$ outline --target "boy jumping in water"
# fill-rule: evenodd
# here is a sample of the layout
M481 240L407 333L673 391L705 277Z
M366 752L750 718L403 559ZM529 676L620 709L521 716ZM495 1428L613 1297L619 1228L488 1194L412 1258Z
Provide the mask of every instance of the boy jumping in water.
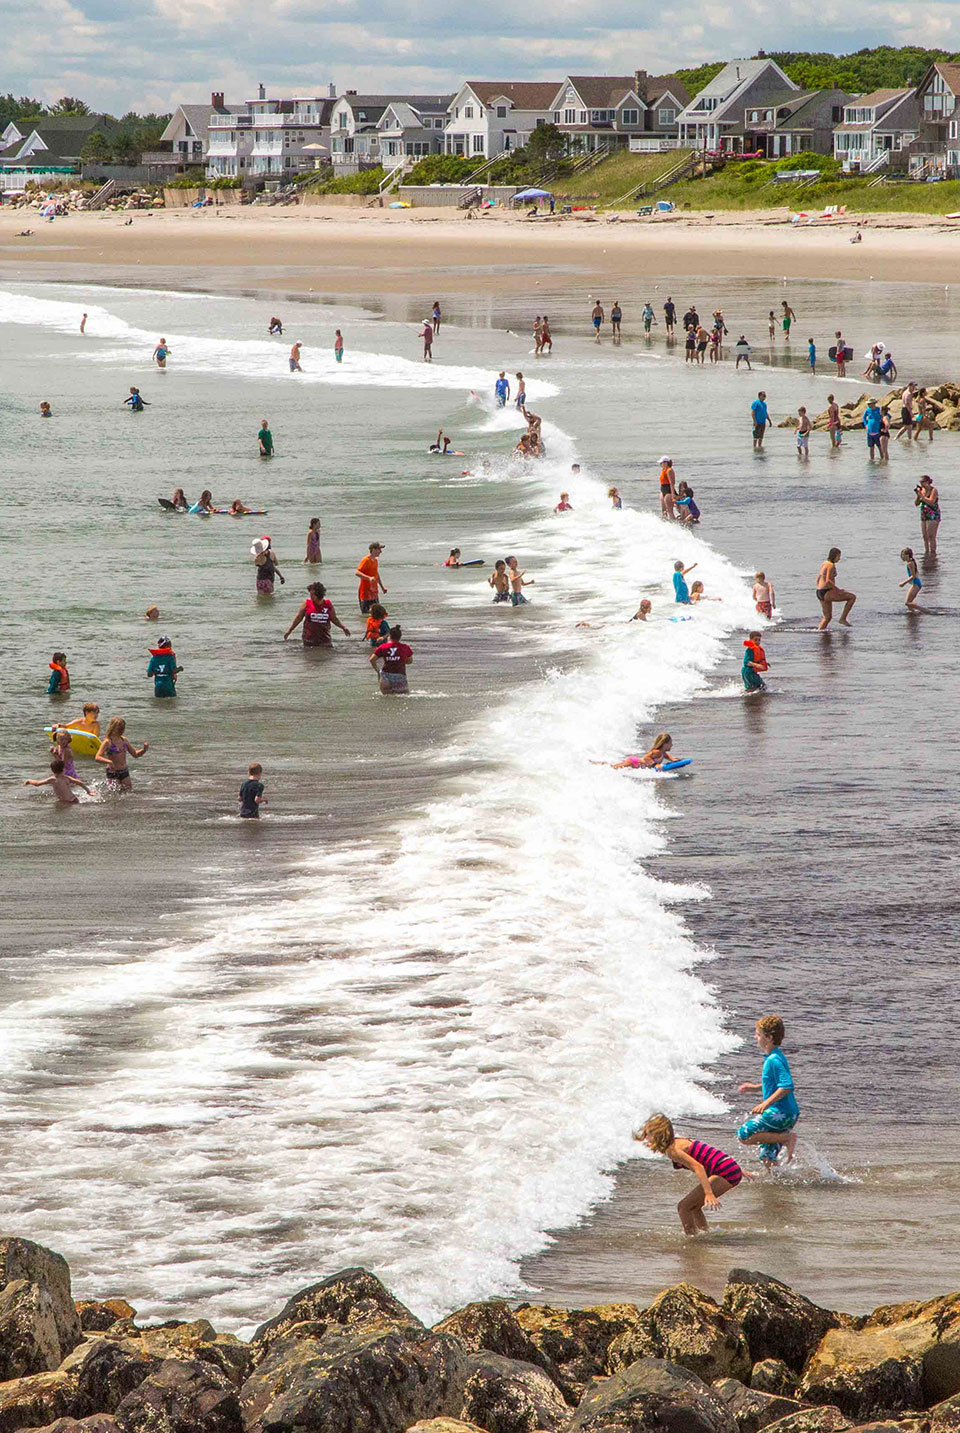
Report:
M781 1142L787 1147L787 1163L793 1160L797 1137L792 1131L800 1114L789 1064L780 1047L785 1031L782 1019L776 1015L766 1015L755 1023L755 1040L764 1059L760 1083L744 1082L738 1088L739 1093L761 1091L764 1099L751 1110L751 1117L738 1129L740 1143L760 1145L759 1158L768 1170L778 1162ZM771 1142L771 1133L780 1137L780 1142Z

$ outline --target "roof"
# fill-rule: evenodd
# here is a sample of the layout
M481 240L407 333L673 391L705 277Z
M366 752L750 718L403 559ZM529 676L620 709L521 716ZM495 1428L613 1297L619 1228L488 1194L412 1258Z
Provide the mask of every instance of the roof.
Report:
M934 62L932 68L939 72L952 92L960 97L960 64L952 62Z
M58 160L73 162L79 159L80 153L87 139L95 130L102 129L108 131L116 127L116 122L105 116L63 117L56 116L29 125L20 120L21 133L25 132L23 139L15 141L0 152L0 156L7 164L16 159L35 134L40 138L43 147L33 151L29 158L39 163L56 165Z
M909 87L895 89L879 89L867 94L850 96L846 107L874 107L896 98L902 98L911 92Z
M384 109L384 116L389 109L393 113L399 126L404 129L421 127L423 111L416 109L408 103L403 101L394 101ZM445 113L445 105L441 112Z
M616 108L629 95L636 94L636 76L632 74L625 76L568 76L564 84L573 87L584 102L588 108Z
M645 85L647 103L654 104L665 94L669 92L684 106L690 103L691 97L684 84L673 74L663 76L648 76Z
M706 96L721 99L731 94L743 84L756 78L768 66L774 63L769 57L747 60L743 59L733 60L724 65L722 70L698 92L697 97Z
M517 81L494 82L486 81L470 81L465 83L483 104L489 105L501 98L508 100L515 108L531 110L550 110L560 82L539 82Z

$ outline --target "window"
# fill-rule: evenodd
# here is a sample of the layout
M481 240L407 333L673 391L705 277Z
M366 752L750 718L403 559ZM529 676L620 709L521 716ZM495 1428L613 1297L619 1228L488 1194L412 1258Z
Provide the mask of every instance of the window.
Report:
M673 107L662 107L658 113L658 121L661 126L670 125L674 123L676 119L676 109Z
M497 106L496 113L498 118L506 118L507 114L507 110L506 106Z
M586 124L588 116L586 111L579 111L579 123L582 125Z
M957 139L960 135L960 125L957 120L953 119L949 121L949 139Z
M471 104L464 107L464 114L465 118L470 119L474 117L474 108Z
M555 124L559 124L561 121L561 112L558 110L553 112L553 119ZM540 121L537 122L540 123Z
M635 126L639 124L639 111L634 108L624 108L621 116L622 122L625 126Z
M473 144L472 146L474 154L482 154L484 151L484 136L481 134L475 134L472 136Z
M341 111L338 117L338 127L342 130L347 128L348 118L346 111Z
M566 108L563 113L563 122L566 124L571 124L575 123L576 117L576 111L572 108Z

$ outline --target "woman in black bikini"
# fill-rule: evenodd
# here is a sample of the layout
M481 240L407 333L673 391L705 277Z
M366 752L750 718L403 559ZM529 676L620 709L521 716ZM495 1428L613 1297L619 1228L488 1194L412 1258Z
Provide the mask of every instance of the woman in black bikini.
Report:
M107 766L106 779L113 785L123 791L130 791L132 787L127 761L128 755L138 760L148 749L149 743L145 743L138 749L125 739L125 722L123 718L113 717L108 724L105 737L95 757L96 761Z
M844 606L840 619L840 625L852 626L848 620L849 614L856 600L856 595L838 587L836 581L836 564L842 555L840 548L830 548L826 561L821 564L816 584L816 593L823 615L817 630L824 630L829 626L832 619L832 608L834 603L843 602Z
M924 556L929 557L937 557L937 535L941 517L938 491L929 475L924 475L915 490L915 505L920 508L921 529L924 542Z

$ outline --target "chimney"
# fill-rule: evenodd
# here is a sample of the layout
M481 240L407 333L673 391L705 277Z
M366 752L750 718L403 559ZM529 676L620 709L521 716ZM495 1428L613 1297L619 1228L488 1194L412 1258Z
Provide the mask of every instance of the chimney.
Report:
M356 89L349 89L345 92L347 96L356 96L358 92Z
M336 98L336 87L334 82L330 82L328 86L328 96L331 100Z
M635 88L637 93L640 98L646 101L647 97L648 81L648 72L644 69L639 69L635 71Z
M265 100L266 96L265 90L265 86L261 83L258 88L258 97L260 101Z
M766 51L762 48L757 51L756 58L761 59L766 59Z
M212 92L211 97L211 104L214 109L224 109L224 92Z

